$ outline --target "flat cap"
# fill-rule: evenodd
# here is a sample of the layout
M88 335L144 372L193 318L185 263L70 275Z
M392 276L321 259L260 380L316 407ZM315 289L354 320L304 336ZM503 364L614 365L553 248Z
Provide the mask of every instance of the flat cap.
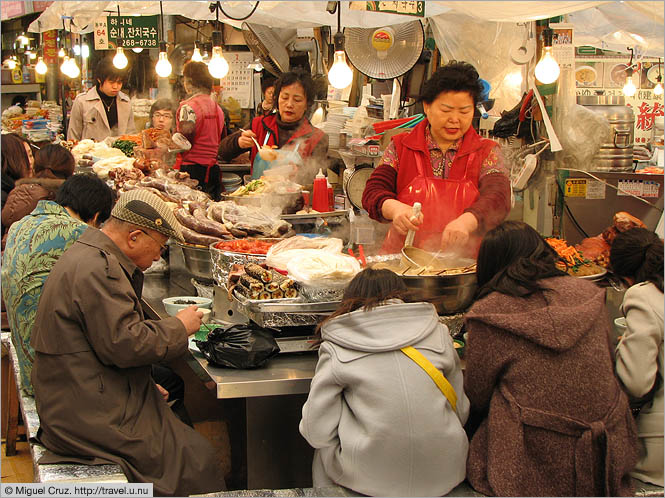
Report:
M176 219L171 208L160 198L147 190L141 189L136 189L122 194L117 201L112 211L111 216L132 224L157 231L180 242L184 242L180 224Z

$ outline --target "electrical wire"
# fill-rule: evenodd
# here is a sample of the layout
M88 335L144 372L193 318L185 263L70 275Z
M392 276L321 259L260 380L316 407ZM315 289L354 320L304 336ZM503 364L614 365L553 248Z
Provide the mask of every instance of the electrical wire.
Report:
M585 238L589 237L588 233L583 229L572 213L568 205L565 200L565 194L558 180L555 179L555 183L557 184L558 189L561 196L562 204L565 211L575 227Z
M243 21L247 19L252 16L257 9L260 3L259 1L256 1L254 6L253 8L248 15L245 16L240 18L235 18L228 15L223 9L221 5L221 2L218 1L216 6L227 18L232 20L239 21Z

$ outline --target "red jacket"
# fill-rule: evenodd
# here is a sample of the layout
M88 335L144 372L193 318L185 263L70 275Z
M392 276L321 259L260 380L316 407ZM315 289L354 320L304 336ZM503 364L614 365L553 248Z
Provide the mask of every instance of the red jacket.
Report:
M414 128L412 132L397 135L392 138L399 158L399 167L397 177L396 193L402 192L417 174L415 162L415 155L420 153L422 164L431 165L425 135L429 120L425 119ZM455 180L463 179L467 170L473 175L469 178L478 188L478 180L481 166L490 151L497 143L491 140L481 138L471 126L463 137L461 146L455 155L448 179ZM424 170L428 177L434 177L431 167Z
M221 108L212 99L209 95L200 94L182 102L178 110L178 117L180 114L180 108L186 104L192 107L196 115L196 126L194 138L192 142L192 147L189 151L182 153L182 164L197 164L208 166L216 164L218 148L221 140L221 136L224 129L224 114ZM178 119L177 126L177 131L181 132L181 124Z
M321 130L312 126L308 119L304 118L300 126L290 138L287 144L297 139L301 138L305 139L304 143L298 148L298 152L302 158L311 156L316 146L326 134ZM279 134L277 120L277 114L271 114L267 116L257 116L252 122L251 129L256 134L258 143L263 146L266 134L270 134L266 145L270 145L279 146ZM250 153L250 161L253 165L257 151L256 147L252 147Z

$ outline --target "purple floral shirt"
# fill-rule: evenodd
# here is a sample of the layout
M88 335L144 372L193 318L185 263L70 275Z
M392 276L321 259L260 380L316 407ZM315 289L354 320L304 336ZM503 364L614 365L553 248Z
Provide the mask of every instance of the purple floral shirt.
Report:
M461 144L461 138L454 142L445 153L439 147L433 137L430 130L429 124L426 129L425 135L427 147L429 151L432 170L435 177L448 178L451 167L455 156ZM489 173L501 173L509 177L509 172L505 165L500 146L497 145L491 149L489 153L482 163L479 176L479 180ZM381 164L385 164L390 166L397 170L399 169L399 159L393 142L391 141L384 153Z

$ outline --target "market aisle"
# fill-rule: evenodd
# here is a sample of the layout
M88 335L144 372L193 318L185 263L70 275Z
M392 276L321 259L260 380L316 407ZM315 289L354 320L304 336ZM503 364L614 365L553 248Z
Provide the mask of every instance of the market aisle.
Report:
M1 480L6 483L10 482L14 483L33 482L33 469L29 446L27 442L16 442L17 455L8 458L5 453L5 442L3 441L1 448L2 455L1 460Z

